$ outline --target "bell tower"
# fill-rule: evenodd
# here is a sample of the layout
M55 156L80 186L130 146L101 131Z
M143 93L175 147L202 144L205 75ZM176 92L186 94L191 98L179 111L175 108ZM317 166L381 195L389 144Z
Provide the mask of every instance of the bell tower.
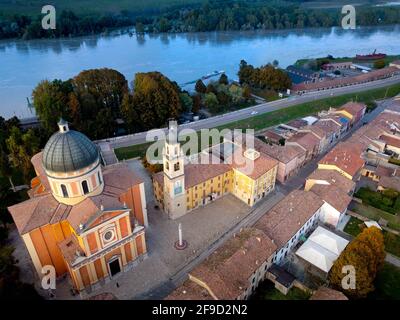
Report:
M168 133L165 141L165 145L163 151L164 184L164 209L171 219L175 219L183 216L186 212L186 194L185 187L184 164L184 157L178 138L178 126L176 121L170 121Z

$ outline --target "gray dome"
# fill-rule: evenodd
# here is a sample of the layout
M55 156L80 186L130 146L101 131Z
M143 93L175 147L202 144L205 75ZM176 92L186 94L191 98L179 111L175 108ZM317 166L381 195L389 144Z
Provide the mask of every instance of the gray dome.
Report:
M43 164L45 169L50 171L63 173L76 171L91 165L99 159L99 152L97 146L83 134L73 130L69 130L68 127L64 127L64 131L61 130L51 136L44 149L43 154Z

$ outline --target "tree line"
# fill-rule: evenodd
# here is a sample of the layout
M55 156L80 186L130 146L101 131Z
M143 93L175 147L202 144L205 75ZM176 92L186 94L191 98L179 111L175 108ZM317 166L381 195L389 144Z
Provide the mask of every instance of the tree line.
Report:
M258 1L215 0L207 2L200 6L186 5L171 7L155 13L151 11L141 13L124 10L117 14L106 14L98 16L87 14L79 15L70 10L63 10L57 18L57 28L53 30L43 30L41 26L42 15L33 17L24 15L0 16L0 38L22 38L26 39L76 36L103 32L115 28L135 26L137 33L188 32L219 31L230 30L281 29L295 28L340 26L342 15L339 9L304 9L300 6L299 1L278 2ZM357 8L357 25L386 25L400 23L400 7L375 7L366 5Z

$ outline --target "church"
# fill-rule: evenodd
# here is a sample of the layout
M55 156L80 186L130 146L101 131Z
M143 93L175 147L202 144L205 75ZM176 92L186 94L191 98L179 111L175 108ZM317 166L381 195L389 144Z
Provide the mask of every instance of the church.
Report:
M42 152L35 155L31 160L37 176L31 181L31 188L28 192L30 199L8 208L28 251L39 278L43 277L43 266L54 266L58 278L68 273L74 290L94 289L102 283L109 281L119 273L130 269L147 256L145 231L148 224L144 182L123 163L104 167L98 147L83 134L69 129L68 123L61 119L59 123L59 131L52 135Z
M177 219L192 210L205 205L229 193L233 195L251 207L274 190L278 166L278 162L264 153L251 148L247 148L243 145L237 145L228 141L217 145L199 154L198 157L205 157L209 160L207 164L197 163L191 163L181 150L181 146L177 139L170 139L170 136L178 136L178 127L176 121L171 121L169 127L169 133L162 152L163 160L163 171L153 174L153 188L155 199L170 219ZM214 150L232 149L230 157L224 159L219 151ZM246 160L243 164L236 161L238 152ZM246 163L251 165L252 170L247 170Z

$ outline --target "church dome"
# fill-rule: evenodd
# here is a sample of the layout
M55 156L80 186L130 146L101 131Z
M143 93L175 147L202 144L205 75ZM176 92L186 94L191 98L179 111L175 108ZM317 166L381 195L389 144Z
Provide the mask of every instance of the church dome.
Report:
M81 133L73 130L69 130L68 123L61 119L58 124L60 129L57 133L53 134L45 146L43 153L43 165L46 170L59 173L64 173L76 171L85 168L99 160L99 151L96 145L87 137Z

